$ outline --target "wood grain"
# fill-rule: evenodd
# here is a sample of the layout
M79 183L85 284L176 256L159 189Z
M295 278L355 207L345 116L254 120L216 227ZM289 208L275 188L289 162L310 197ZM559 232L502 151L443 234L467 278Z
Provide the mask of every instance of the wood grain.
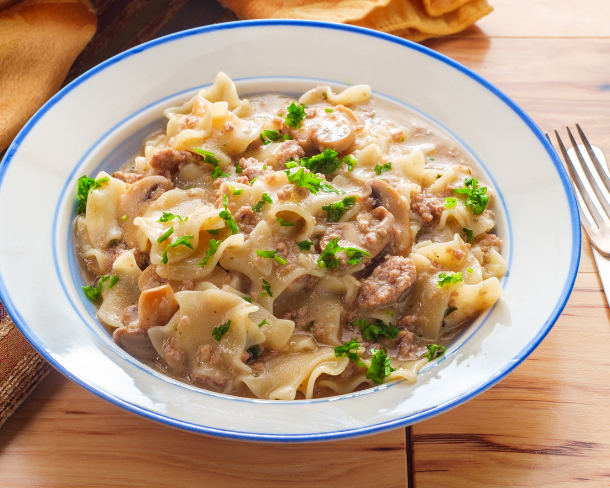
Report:
M100 399L53 371L0 430L0 485L4 488L38 486L65 488L75 486L124 487L186 486L263 488L268 487L365 487L377 486L402 488L406 486L405 434L403 428L380 435L345 441L313 444L257 444L224 440L178 431L133 415Z

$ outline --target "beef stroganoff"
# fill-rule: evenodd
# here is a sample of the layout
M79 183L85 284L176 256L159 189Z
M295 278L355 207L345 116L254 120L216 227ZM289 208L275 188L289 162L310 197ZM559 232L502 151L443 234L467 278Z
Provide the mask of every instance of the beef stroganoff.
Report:
M337 94L327 86L315 87L296 100L276 93L240 99L231 78L220 72L213 84L180 107L166 109L167 130L144 141L142 153L118 172L79 178L75 242L85 281L84 294L99 306L97 316L124 350L169 375L216 392L263 399L290 400L342 394L396 380L415 382L420 367L441 356L455 335L503 295L499 279L508 268L500 253L502 241L494 234L493 192L481 181L461 148L441 131L403 109L373 98L369 86L352 86Z

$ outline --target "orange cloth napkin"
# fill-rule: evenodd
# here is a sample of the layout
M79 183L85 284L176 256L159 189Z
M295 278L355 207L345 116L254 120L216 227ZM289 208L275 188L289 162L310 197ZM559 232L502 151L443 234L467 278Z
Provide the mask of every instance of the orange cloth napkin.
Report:
M243 19L278 18L293 19L306 19L346 23L378 30L400 36L418 42L430 38L453 34L466 28L494 9L485 0L219 0L227 7L234 11L237 16Z
M20 3L16 0L0 0L0 153L8 146L25 123L61 86L74 60L95 33L97 24L96 17L89 4L79 0L27 0ZM50 367L19 332L0 302L0 426L49 371Z

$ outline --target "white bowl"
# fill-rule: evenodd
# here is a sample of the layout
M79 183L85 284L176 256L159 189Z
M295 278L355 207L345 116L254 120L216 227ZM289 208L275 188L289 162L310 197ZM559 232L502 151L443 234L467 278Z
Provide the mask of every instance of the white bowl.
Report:
M377 32L345 25L282 20L222 24L186 31L149 42L117 56L92 69L59 92L29 121L10 147L0 168L0 208L3 224L0 246L0 296L13 320L36 349L58 370L94 393L130 411L171 426L229 438L268 441L304 441L337 439L380 432L420 421L467 401L499 381L532 352L553 325L568 299L578 268L581 238L577 208L568 178L554 150L530 118L503 93L465 67L420 45ZM322 82L341 89L347 83L368 83L377 96L384 96L424 116L461 143L499 195L496 206L497 231L504 241L503 253L510 270L502 282L505 296L461 335L442 358L421 370L417 384L394 383L339 397L307 401L284 402L244 399L206 391L160 375L120 349L95 318L95 310L79 290L82 282L73 253L71 233L77 177L104 169L116 169L134 155L146 135L163 126L162 109L187 99L222 70L234 79L241 95L267 91L302 92Z

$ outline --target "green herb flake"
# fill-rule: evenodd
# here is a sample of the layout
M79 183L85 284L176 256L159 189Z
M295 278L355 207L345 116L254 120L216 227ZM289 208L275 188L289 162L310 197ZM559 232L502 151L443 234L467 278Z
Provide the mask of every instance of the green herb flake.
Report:
M218 165L217 167L215 167L211 175L211 179L213 180L219 178L219 177L224 178L230 177L230 173L224 173Z
M304 167L293 173L292 174L289 170L285 170L289 182L299 187L303 187L309 189L311 193L316 194L320 188L322 182L322 178L312 173L305 173Z
M365 256L370 258L370 253L366 251L351 247L346 247L348 248L344 248L348 257L347 264L353 266L361 262Z
M262 194L261 199L257 204L252 207L252 209L256 212L261 212L266 202L267 203L272 206L273 202L273 201L269 195L266 192Z
M238 173L236 174L242 173L243 169L240 165L241 164L237 163L235 172Z
M473 268L469 267L468 269L467 267L467 272L469 273L473 273Z
M347 263L353 266L358 263L361 262L364 256L370 256L370 253L356 248L350 247L345 248L338 245L338 238L336 237L330 240L317 261L320 268L325 268L332 269L337 267L340 263L339 259L335 256L337 252L345 251L348 257Z
M345 192L341 190L338 190L326 183L322 183L320 186L320 190L326 193L345 194Z
M313 247L313 242L305 240L303 241L298 241L296 242L299 249L303 251L309 251L311 247L312 245Z
M180 215L176 215L172 213L168 212L163 212L162 216L161 216L157 222L167 222L177 218L182 222L184 222L188 220L188 216L186 217L181 217Z
M273 130L263 130L260 136L261 139L265 145L269 144L272 142L284 141L292 138L288 135L282 135L279 131Z
M308 169L313 173L319 173L328 174L333 172L339 168L342 164L338 157L338 153L332 149L328 148L323 152L310 158L303 157L299 161L300 166L302 166Z
M206 231L206 232L211 235L216 235L220 234L220 232L224 229L210 229Z
M262 292L260 296L263 297L269 295L267 296L273 297L272 289L270 284L264 279L262 279L262 284L263 294Z
M392 163L390 162L388 162L383 165L379 165L381 164L377 163L374 169L376 174L379 175L383 172L388 171L392 169Z
M372 356L371 361L371 365L366 374L366 378L372 380L379 385L383 383L385 377L389 376L396 369L391 366L391 361L384 350L377 350L371 349Z
M244 300L249 303L252 303L252 298L250 297L242 297L243 299Z
M430 162L431 161L434 161L435 160L434 157L429 157Z
M455 273L447 273L443 272L439 274L438 280L437 287L442 287L448 284L454 284L463 281L462 274L461 272Z
M466 234L467 242L468 243L473 240L475 239L473 232L473 230L466 228L462 228L463 232Z
M273 251L265 250L257 250L256 252L258 257L268 258L273 259L282 265L286 265L287 261L282 257L278 255L278 250Z
M475 215L483 214L489 200L489 195L486 195L487 187L478 188L478 180L473 178L466 178L464 188L453 189L453 192L457 194L463 194L467 195L465 203L466 207L470 208L474 216Z
M326 108L325 111L327 113L332 113L333 111L332 109Z
M354 167L357 166L357 162L356 158L352 155L348 155L344 157L342 161L347 165L348 171L353 171Z
M285 122L287 126L293 128L297 128L297 129L301 127L301 123L305 117L305 106L302 104L296 105L293 101L290 106L287 107L287 114L285 118Z
M276 219L280 226L287 227L293 227L295 226L295 222L286 221L282 218L278 216Z
M165 250L162 254L162 258L161 263L166 265L168 261L167 251L171 248L178 247L176 246L182 245L194 250L193 246L189 239L193 239L195 236L189 235L178 238L167 246Z
M121 219L121 220L126 221L128 219L128 215L126 214L122 216Z
M362 337L367 341L372 341L377 340L379 335L381 335L389 339L394 339L400 331L400 329L394 326L391 322L387 324L379 319L376 323L371 323L363 319L358 319L352 323L359 328L362 334Z
M174 231L174 227L172 225L166 232L160 236L157 240L158 243L162 243L164 241L172 235Z
M265 319L262 320L264 321L261 321L258 325L259 328L261 328L266 324L271 324Z
M327 220L333 222L338 222L346 210L354 206L356 202L357 196L351 196L349 197L345 197L342 201L333 203L328 205L322 206L322 209L327 212Z
M107 289L110 289L116 285L120 280L118 276L101 275L98 281L97 286L85 286L81 287L85 295L91 302L95 303L99 301L102 296L102 291L104 283L108 282Z
M214 256L219 247L222 242L223 241L217 240L216 240L212 238L209 242L209 247L201 263L198 263L197 266L206 266L211 257Z
M84 175L78 179L77 200L77 213L83 213L86 211L86 207L89 193L94 190L101 189L103 184L109 181L109 177L103 177L97 180L90 178Z
M361 345L358 341L354 339L339 346L335 346L334 350L335 352L335 357L341 357L346 356L356 364L360 367L366 367L366 364L362 362L360 358L357 353Z
M250 181L250 182L251 187L258 178L258 176L256 177Z
M285 168L290 169L295 168L299 166L298 162L295 161L293 157L291 157L290 160L285 163Z
M445 312L444 317L446 317L458 309L457 307L449 307Z
M228 332L232 323L231 319L228 320L228 321L213 329L212 334L214 338L216 341L220 341L224 335Z
M388 316L392 317L394 316L394 312L391 310L387 310L386 313Z
M120 280L120 278L119 277L115 275L116 276L112 276L110 280L108 285L108 289L110 289L114 287Z
M228 209L228 200L229 196L226 192L222 197L224 210L219 213L219 217L225 222L225 226L227 226L230 228L232 235L237 234L238 232L237 226L231 214Z
M446 197L445 199L444 206L447 208L452 208L456 206L457 204L457 199L453 197Z
M425 346L428 348L428 353L423 356L424 357L429 359L429 361L432 361L437 358L445 354L446 349L447 348L443 346L439 346L435 344L429 344Z
M209 164L214 167L218 167L218 162L219 164L220 160L216 158L214 153L198 148L194 148L193 151L198 154L204 157L203 162L204 163Z
M237 196L241 195L243 193L244 189L242 188L237 189L233 187L231 187L231 189L232 195Z

